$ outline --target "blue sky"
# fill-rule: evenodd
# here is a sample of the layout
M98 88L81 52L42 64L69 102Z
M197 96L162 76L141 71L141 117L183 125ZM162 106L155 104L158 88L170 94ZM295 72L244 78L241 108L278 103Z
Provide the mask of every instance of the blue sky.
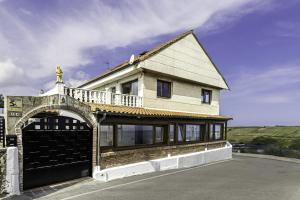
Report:
M200 0L186 1L182 0L116 1L89 0L85 1L73 0L53 0L49 1L31 0L0 0L0 93L7 95L33 95L38 93L40 89L50 89L54 83L55 66L59 64L63 66L65 83L75 86L99 74L107 69L129 58L131 54L136 54L156 46L187 30L193 29L201 42L229 83L231 90L222 92L221 101L221 113L235 118L230 125L299 125L300 121L300 19L300 2L296 0L283 1L277 0L213 0Z

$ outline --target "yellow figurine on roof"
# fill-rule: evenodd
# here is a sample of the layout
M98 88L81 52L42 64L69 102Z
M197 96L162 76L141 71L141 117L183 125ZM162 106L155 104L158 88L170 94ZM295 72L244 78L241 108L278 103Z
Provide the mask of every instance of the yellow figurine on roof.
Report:
M60 66L57 66L56 71L56 82L60 83L64 83L63 82L62 78L63 72Z

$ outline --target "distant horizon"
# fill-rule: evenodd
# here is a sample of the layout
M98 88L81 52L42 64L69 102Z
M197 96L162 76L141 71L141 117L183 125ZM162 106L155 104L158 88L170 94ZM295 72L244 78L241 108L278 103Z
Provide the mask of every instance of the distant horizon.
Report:
M247 0L242 2L238 0L222 1L195 0L188 3L163 0L158 5L149 1L87 1L83 4L80 0L68 1L62 1L56 0L44 2L35 0L0 0L0 63L0 94L9 95L37 95L41 89L46 91L55 86L55 69L57 65L61 65L64 72L64 82L75 87L94 77L129 58L133 54L137 55L142 52L150 49L186 31L193 29L196 35L218 68L224 76L230 87L230 91L222 91L220 101L221 114L233 117L233 121L228 122L230 126L263 126L278 125L289 126L300 125L300 106L297 106L300 99L300 36L300 23L299 19L300 2L296 0L285 2L278 0Z

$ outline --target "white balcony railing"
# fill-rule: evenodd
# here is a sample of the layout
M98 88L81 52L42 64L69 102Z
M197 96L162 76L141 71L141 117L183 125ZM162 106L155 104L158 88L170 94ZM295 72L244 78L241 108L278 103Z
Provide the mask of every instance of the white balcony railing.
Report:
M81 89L77 88L73 88L65 87L64 90L64 94L72 97L82 102L91 103L107 104L134 107L142 107L143 105L143 98L139 96L134 95L120 94L113 93L104 91L90 90Z

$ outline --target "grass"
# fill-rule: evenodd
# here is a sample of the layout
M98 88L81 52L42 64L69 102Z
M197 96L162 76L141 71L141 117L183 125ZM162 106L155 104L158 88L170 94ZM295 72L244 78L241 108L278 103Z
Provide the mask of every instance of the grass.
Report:
M252 140L259 137L264 137L276 139L278 141L285 147L289 147L291 145L296 141L300 140L300 126L275 126L271 127L232 127L228 128L228 137L229 141L233 142L246 143L251 143Z
M290 157L300 158L300 126L273 126L271 127L232 127L228 128L228 140L233 143L258 144L263 146L266 154L270 154L274 155Z

